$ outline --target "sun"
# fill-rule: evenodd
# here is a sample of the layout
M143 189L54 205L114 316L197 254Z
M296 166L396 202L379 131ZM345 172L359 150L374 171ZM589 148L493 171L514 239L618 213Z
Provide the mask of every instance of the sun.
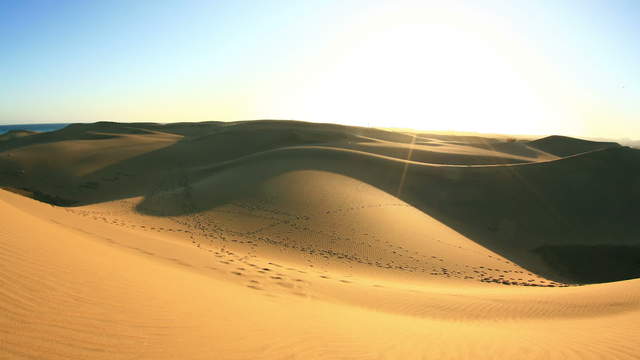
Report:
M535 84L530 78L535 76L522 52L501 34L474 33L469 27L452 26L445 23L398 25L369 32L363 37L346 40L328 56L317 61L317 70L283 102L284 111L292 117L304 120L338 122L368 126L390 126L422 129L520 133L544 132L545 123L559 115L536 89ZM529 67L526 76L520 69Z

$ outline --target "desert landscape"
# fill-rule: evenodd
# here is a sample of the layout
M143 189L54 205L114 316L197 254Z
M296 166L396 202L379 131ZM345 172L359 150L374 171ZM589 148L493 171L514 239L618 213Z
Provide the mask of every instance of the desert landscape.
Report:
M561 136L534 137L407 131L294 121L262 120L254 121L186 123L114 123L73 124L54 132L12 131L0 136L0 358L9 359L640 359L640 226L640 151L611 142L596 142Z

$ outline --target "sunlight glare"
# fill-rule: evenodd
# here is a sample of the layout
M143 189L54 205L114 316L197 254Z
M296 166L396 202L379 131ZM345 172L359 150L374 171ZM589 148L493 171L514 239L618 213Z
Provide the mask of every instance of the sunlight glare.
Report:
M324 64L324 71L313 77L287 101L287 106L294 109L296 118L322 122L331 121L363 125L407 127L440 130L497 131L516 133L544 131L542 119L547 122L558 117L557 110L543 100L529 81L521 75L517 65L527 66L526 54L513 41L498 33L487 35L486 31L497 31L484 26L481 33L473 33L473 24L464 27L436 23L424 24L397 25L370 33L367 39L342 47L343 52Z

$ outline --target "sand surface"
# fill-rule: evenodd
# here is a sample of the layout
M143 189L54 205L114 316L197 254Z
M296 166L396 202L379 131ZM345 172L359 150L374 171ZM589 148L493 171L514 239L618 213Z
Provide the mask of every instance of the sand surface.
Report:
M0 358L21 359L640 359L640 276L637 265L640 237L635 214L640 212L640 156L637 150L610 144L555 137L540 139L415 133L296 122L264 121L165 125L100 123L74 126L55 132L0 139L0 266Z

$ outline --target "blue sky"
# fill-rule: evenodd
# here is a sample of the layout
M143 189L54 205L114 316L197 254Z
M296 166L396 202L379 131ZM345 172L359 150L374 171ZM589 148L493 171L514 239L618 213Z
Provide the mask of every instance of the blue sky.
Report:
M90 122L97 121L191 121L278 118L425 129L640 138L640 41L640 2L630 1L310 1L5 1L0 1L0 123Z

